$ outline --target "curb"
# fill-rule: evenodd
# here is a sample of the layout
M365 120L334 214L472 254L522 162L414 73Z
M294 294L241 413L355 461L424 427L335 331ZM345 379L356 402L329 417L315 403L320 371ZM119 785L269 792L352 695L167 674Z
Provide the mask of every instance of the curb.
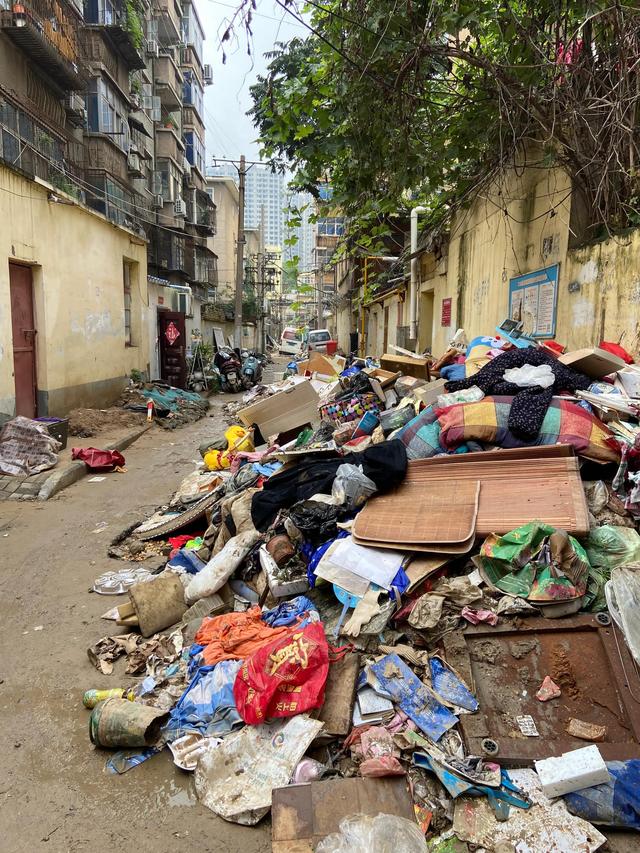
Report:
M79 459L72 462L63 469L55 472L43 483L37 496L38 500L43 501L47 500L70 485L78 481L89 472L85 463ZM154 424L145 424L145 426L126 434L121 440L106 445L103 449L112 451L116 450L121 452L132 444L151 428Z

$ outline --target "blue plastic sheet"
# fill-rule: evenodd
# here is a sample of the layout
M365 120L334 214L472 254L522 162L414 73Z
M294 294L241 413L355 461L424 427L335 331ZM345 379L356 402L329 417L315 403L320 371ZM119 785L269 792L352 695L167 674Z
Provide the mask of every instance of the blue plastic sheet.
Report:
M479 706L478 701L457 676L438 658L434 657L429 660L433 690L446 702L472 712L476 711Z
M300 595L289 601L282 602L274 608L263 612L261 617L263 621L273 628L293 624L301 615L310 610L317 611L314 603L304 596Z
M307 567L307 576L310 588L313 589L316 581L315 570L322 557L329 548L331 544L339 539L345 538L350 535L347 531L340 531L337 537L324 543L318 547L314 549L310 543L304 542L300 549L301 554L308 560Z
M171 713L169 720L163 730L165 741L170 742L190 732L196 731L207 737L215 736L222 737L245 725L236 708L233 692L233 684L243 661L227 660L212 666L200 667Z
M640 760L606 762L610 777L609 783L593 786L564 795L563 799L570 812L594 824L601 824L630 829L640 830Z
M457 724L458 718L442 705L429 687L419 680L410 668L395 654L389 654L369 668L375 674L382 688L392 695L394 701L416 724L429 737L436 743L447 730Z
M169 561L168 566L171 567L184 569L188 574L197 574L207 564L199 559L195 551L191 549L181 548L179 552Z

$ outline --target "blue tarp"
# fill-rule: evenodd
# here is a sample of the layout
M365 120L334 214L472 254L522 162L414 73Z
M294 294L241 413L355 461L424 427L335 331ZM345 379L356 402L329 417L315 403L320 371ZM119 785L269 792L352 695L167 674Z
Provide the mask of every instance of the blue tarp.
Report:
M289 601L282 602L272 609L263 612L261 618L265 623L274 628L289 625L295 622L298 617L308 611L316 611L316 607L314 603L304 596L300 595Z
M609 783L593 786L564 795L565 804L571 813L592 823L631 829L640 830L640 760L629 760L625 762L617 761L605 763L610 775Z
M458 718L439 702L432 690L419 680L410 668L395 654L390 654L370 666L370 670L375 674L382 688L392 696L394 701L418 726L426 734L436 743L446 731L458 723Z
M163 729L164 738L170 742L190 732L196 731L207 737L214 736L223 737L235 729L242 727L244 723L236 708L233 692L233 684L243 661L230 660L221 662L213 666L200 667L180 699L172 711L168 722Z

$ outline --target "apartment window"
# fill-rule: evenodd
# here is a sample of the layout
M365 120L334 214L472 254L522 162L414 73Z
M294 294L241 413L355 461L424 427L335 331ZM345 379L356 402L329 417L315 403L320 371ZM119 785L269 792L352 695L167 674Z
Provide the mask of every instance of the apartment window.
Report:
M184 72L183 97L184 106L191 106L195 108L202 117L203 111L203 106L204 92L192 70Z
M317 225L317 233L321 236L340 236L344 234L344 219L341 217L326 217L318 219Z
M186 150L186 158L191 165L197 167L203 175L205 171L205 148L203 142L194 131L187 131L184 135Z
M182 26L183 40L187 45L191 46L200 62L202 61L204 36L202 28L199 23L191 6L189 8L189 15L182 18Z
M125 346L132 346L131 323L131 264L125 260L123 263L123 280L124 302L124 324Z
M124 152L128 152L130 145L130 133L128 121L128 106L112 84L104 78L93 78L89 84L86 97L87 115L87 127L90 132L107 134L113 142Z
M323 183L316 186L318 190L320 200L329 201L333 198L333 190L330 184Z
M117 10L115 4L109 0L88 0L84 5L84 18L87 23L110 25L117 23Z

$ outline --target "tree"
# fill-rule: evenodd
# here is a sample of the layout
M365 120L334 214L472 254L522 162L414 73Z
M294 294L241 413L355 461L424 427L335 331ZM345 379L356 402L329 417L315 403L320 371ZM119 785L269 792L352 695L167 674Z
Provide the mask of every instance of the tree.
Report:
M271 55L267 74L252 88L253 116L267 156L288 160L294 168L296 185L315 194L318 180L330 175L334 203L355 221L356 233L372 241L384 231L384 217L410 201L428 207L427 225L432 229L443 223L508 165L520 164L536 150L535 167L564 167L587 202L593 229L616 229L640 223L640 186L639 182L640 14L636 4L627 6L598 0L409 0L392 6L384 0L311 0L310 37L278 45ZM292 0L277 0L294 14ZM250 0L244 0L239 9L247 16Z

